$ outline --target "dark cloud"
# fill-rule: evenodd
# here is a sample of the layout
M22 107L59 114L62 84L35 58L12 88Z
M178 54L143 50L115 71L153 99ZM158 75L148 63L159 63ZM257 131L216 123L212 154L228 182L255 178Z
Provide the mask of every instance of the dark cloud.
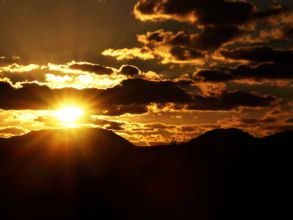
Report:
M48 71L44 70L36 69L38 70L24 71L16 72L10 71L0 72L0 77L3 78L8 78L11 82L15 83L20 82L31 82L35 81L42 82L46 82L46 74L48 74ZM64 73L61 73L56 71L55 70L54 75L59 76L64 76ZM52 72L53 74L53 71Z
M192 126L182 126L180 130L183 132L194 132L198 130L198 127Z
M123 127L124 123L122 122L111 121L107 120L99 119L94 119L96 120L91 121L95 124L106 128L110 130L123 130Z
M246 60L256 62L265 62L269 61L276 62L283 62L281 63L289 62L293 62L293 49L283 50L274 49L270 47L261 46L263 47L254 47L238 48L234 50L221 50L221 54L226 58L237 60Z
M204 57L203 53L197 50L189 48L177 46L171 48L170 52L175 59L179 61L191 60L196 59L202 58Z
M198 23L204 25L239 25L247 23L253 20L264 19L284 14L290 10L283 4L276 2L270 2L268 1L262 4L254 4L252 1L244 0L229 1L225 0L168 0L164 1L146 0L139 0L135 7L134 12L137 18L141 20L149 20L153 21L160 20L172 20L183 21L193 23ZM262 5L261 9L257 8Z
M113 103L113 99L116 105L120 105L143 104L149 104L154 102L163 103L173 102L180 103L185 103L191 101L191 97L182 89L177 86L176 83L169 81L162 81L158 82L154 81L149 81L142 79L137 78L135 79L131 79L123 81L119 86L102 91L101 96L105 103Z
M215 70L209 69L211 70L202 70L197 73L194 75L194 79L201 79L205 81L212 82L223 82L235 79L235 77L228 73L219 70Z
M172 19L181 21L185 21L196 22L207 25L207 24L211 25L242 24L248 22L251 18L254 12L254 5L246 1L235 1L213 0L169 0L165 1L145 0L139 0L135 7L135 14L137 18L143 20Z
M256 62L259 61L271 61L257 64L246 64L240 65L235 68L225 69L219 69L221 70L214 69L202 70L195 74L194 74L193 78L196 80L200 80L208 82L224 82L232 80L250 79L255 80L293 80L293 68L292 64L293 60L293 50L274 50L270 48L262 47L252 49L237 49L233 51L228 51L222 52L227 58L234 59L244 59Z
M78 101L82 101L86 97L92 97L93 95L98 93L98 90L92 89L78 90L70 88L58 89L54 90L49 88L50 87L40 85L35 83L29 83L23 84L21 88L17 88L6 82L0 82L0 108L5 109L15 109L19 110L24 109L46 109L50 108L55 105L58 101L63 100L70 100L70 99Z
M213 96L209 97L197 95L193 98L185 91L178 87L176 83L170 81L162 82L149 81L141 79L130 79L124 81L118 86L104 90L92 89L76 90L78 89L51 89L45 86L41 86L36 84L24 84L22 88L15 88L8 83L0 82L0 108L5 109L51 109L59 100L69 100L71 98L78 103L82 103L86 106L94 113L108 115L119 115L127 113L136 114L141 114L147 112L147 105L154 103L164 104L165 103L190 104L189 109L202 110L230 110L241 106L254 107L271 105L276 99L270 96L262 96L238 91L234 92L225 92L219 96Z
M274 49L270 47L261 46L263 47L251 47L239 48L232 50L221 50L221 54L226 58L236 60L245 60L250 61L254 64L243 64L233 69L219 70L207 70L199 71L195 76L196 79L202 79L203 81L216 82L223 82L231 80L240 79L253 79L257 80L261 79L276 80L282 80L293 79L293 66L292 62L293 58L293 50L289 49L288 50Z
M260 124L267 123L276 123L278 120L278 118L274 117L276 118L272 117L267 117L265 118L258 119L252 118L244 118L240 119L240 122L246 124L258 124L262 123Z
M193 99L182 89L177 87L176 83L170 82L161 82L149 81L141 79L130 79L122 82L122 84L115 87L104 90L92 89L88 89L80 90L67 88L63 89L50 89L49 87L31 83L29 84L23 84L23 88L16 88L5 82L0 82L0 108L5 109L47 109L52 107L61 100L73 100L79 103L84 103L84 105L89 107L91 111L102 114L111 115L117 115L126 113L139 114L143 113L147 111L146 105L154 102L163 103L173 102L184 103L189 102Z
M167 45L171 47L182 47L200 50L212 49L217 48L226 42L233 39L233 37L241 33L237 27L224 25L225 26L220 26L206 27L199 30L199 33L189 33L182 31L175 33L170 32L162 30L158 30L153 32L148 32L144 37L142 41L147 46L151 48L155 47L159 45Z
M254 18L258 19L267 18L273 16L277 16L282 14L288 11L287 7L276 2L274 3L267 9L263 11L259 11L254 14Z
M259 122L259 120L258 119L250 118L243 118L239 120L241 121L239 122L246 124L258 124Z
M141 70L138 67L130 65L125 65L121 66L119 71L120 73L125 75L128 76L136 76L140 74L141 74Z
M108 74L112 74L113 72L113 70L111 68L103 66L98 64L82 63L75 63L68 66L72 69L75 69L85 71L94 73L100 75Z
M267 107L271 106L275 101L276 103L276 98L271 96L263 96L256 94L243 92L241 91L227 91L222 94L218 96L209 97L201 96L195 96L194 98L194 102L192 105L188 106L188 109L197 110L231 110L240 107Z
M157 44L161 44L173 46L183 46L187 48L200 49L204 50L209 49L217 48L237 35L240 34L240 30L237 27L224 25L222 26L205 27L199 30L199 33L195 34L196 33L188 33L181 31L176 33L168 32L163 30L159 30L154 32L149 32L145 37L144 43L151 47L155 47Z
M234 26L222 25L223 26L205 27L203 30L200 34L198 40L199 41L194 43L200 48L207 49L214 49L220 47L222 44L227 42L231 40L236 36L240 34L241 32L239 28Z
M215 70L213 69L200 71L192 77L196 80L201 80L207 82L225 82L233 80L251 79L252 80L293 80L293 70L292 66L288 63L284 64L283 62L279 64L261 64L256 66L242 65L239 66L235 69L230 69L225 71L221 70Z
M21 89L17 89L8 83L4 82L0 82L0 108L5 109L36 109L44 107L44 108L48 106L47 105L46 101L41 98L42 94L45 94L50 93L50 89L48 87L44 87L37 85L26 85ZM35 90L37 90L37 94L34 93Z
M149 111L146 104L134 104L118 105L109 103L107 104L101 104L100 108L104 109L99 113L101 114L110 116L114 116L126 114L126 113L131 114L143 114Z
M293 67L291 63L287 62L285 63L267 63L261 64L254 66L245 65L241 65L232 71L232 74L236 76L236 78L242 78L263 79L269 79L273 80L278 79L293 79Z

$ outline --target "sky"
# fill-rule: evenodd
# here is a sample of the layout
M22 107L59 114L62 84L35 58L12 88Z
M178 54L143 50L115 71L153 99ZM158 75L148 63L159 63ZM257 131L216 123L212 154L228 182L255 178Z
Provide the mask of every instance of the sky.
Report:
M8 138L36 130L69 127L55 114L61 109L74 105L83 110L83 116L71 126L98 127L112 130L137 145L153 145L172 142L173 138L179 142L186 141L212 129L219 128L239 128L259 137L293 128L293 24L293 2L289 0L125 0L53 0L49 1L33 0L0 0L0 137Z

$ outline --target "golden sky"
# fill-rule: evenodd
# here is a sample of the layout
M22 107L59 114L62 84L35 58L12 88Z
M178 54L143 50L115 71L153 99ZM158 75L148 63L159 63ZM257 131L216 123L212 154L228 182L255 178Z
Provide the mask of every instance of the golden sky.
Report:
M178 141L186 141L210 129L234 127L242 129L258 136L262 136L285 130L292 129L293 123L293 40L293 2L288 0L271 1L251 0L234 1L170 0L163 1L145 0L70 0L37 1L1 0L0 8L0 137L9 137L23 134L35 130L72 127L102 127L113 131L138 145L151 145L171 142L174 137Z

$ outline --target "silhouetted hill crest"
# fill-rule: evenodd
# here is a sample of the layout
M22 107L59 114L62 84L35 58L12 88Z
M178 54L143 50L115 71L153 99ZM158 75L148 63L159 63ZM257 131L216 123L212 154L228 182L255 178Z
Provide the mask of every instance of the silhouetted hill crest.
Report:
M240 151L246 149L247 150L254 145L257 140L258 139L254 137L248 133L238 129L230 128L232 129L216 129L205 133L196 138L191 140L184 144L187 146L201 148L212 151L216 153L231 151Z
M191 143L202 142L204 141L211 142L215 140L219 141L222 139L228 141L235 142L241 140L249 139L252 140L256 138L250 135L250 134L239 129L231 128L228 129L217 129L209 131L190 141L188 142Z
M92 144L97 144L101 146L110 145L117 146L119 145L125 147L131 147L135 146L127 140L109 130L102 129L98 128L69 128L65 129L53 129L37 131L33 131L29 133L22 136L13 137L8 139L0 139L0 143L4 143L7 144L11 143L20 144L33 144L37 142L43 141L43 144L50 144L54 142L65 144L66 142L69 144L89 144L94 145Z
M2 208L0 219L97 219L104 215L110 219L269 219L276 213L278 219L287 219L279 215L292 217L291 206L286 201L292 197L292 155L288 150L293 138L292 132L285 132L264 138L256 138L238 129L219 129L208 132L186 143L161 147L135 147L131 143L110 131L90 128L54 130L32 132L24 136L7 139L0 139L0 193L1 197L0 204Z

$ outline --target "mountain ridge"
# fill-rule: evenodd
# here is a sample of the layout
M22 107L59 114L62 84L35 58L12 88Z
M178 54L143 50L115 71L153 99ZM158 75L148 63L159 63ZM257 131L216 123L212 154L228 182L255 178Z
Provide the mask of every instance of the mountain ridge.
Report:
M35 132L19 137L8 139L0 139L0 205L2 209L0 219L92 219L107 215L106 219L195 219L208 220L213 219L269 219L273 216L283 219L292 216L290 203L285 202L293 196L292 187L293 183L292 179L293 165L291 158L292 150L289 146L293 138L293 132L284 132L264 138L256 138L238 129L216 129L186 143L155 147L137 147L114 133L100 129L54 130Z
M232 140L240 137L244 139L246 138L252 140L267 140L277 138L281 136L285 137L286 136L292 136L293 130L279 132L274 134L262 137L258 137L254 136L247 132L240 129L234 128L226 128L224 129L216 129L208 131L196 137L191 139L188 141L176 144L174 145L191 144L195 144L201 141L207 141L213 139L219 139L225 136ZM8 142L14 140L25 138L32 138L36 135L53 135L59 132L67 134L74 133L74 131L81 132L92 132L96 131L100 133L102 132L105 134L112 134L113 137L118 137L122 141L131 145L136 146L130 142L126 139L118 135L114 132L110 130L99 128L68 128L64 129L60 128L61 129L52 129L36 131L32 131L28 133L23 135L6 138L0 138L0 141L4 142ZM164 144L163 146L173 145L175 144ZM158 147L161 145L149 146L152 147Z

